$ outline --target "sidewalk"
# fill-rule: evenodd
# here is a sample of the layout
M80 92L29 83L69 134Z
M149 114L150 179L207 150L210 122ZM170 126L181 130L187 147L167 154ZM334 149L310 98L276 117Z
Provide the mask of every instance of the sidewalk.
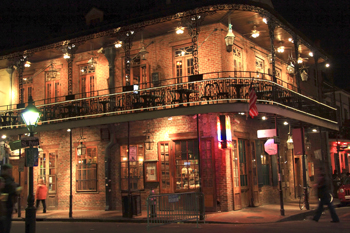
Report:
M280 204L272 204L255 207L248 207L238 211L222 212L207 212L205 222L208 223L231 224L256 224L277 222L301 220L305 219L308 216L312 216L317 206L317 202L310 203L310 210L300 210L298 202L290 202L284 204L284 216L281 217ZM83 221L90 222L118 222L147 223L147 215L146 211L143 211L141 216L135 216L131 219L122 217L122 211L79 211L73 209L73 218L69 218L69 214L68 210L51 210L44 214L38 211L37 214L37 221L64 221L79 222ZM13 215L13 221L24 221L25 217L25 213L24 209L21 213L21 217L19 218L17 213ZM332 203L335 207L339 204L337 199Z

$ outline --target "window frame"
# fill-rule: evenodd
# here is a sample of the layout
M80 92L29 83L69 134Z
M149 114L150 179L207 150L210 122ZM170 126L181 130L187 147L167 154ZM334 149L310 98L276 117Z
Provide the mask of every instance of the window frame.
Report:
M181 139L174 141L174 162L175 160L174 167L175 171L173 179L175 179L174 186L174 192L185 192L196 191L200 189L199 164L200 161L198 147L198 139ZM189 158L190 151L189 142L193 142L193 159ZM180 143L181 150L180 153L180 159L178 159L176 148L176 143ZM186 159L182 159L184 154L182 150L183 148L181 143L185 143L186 145ZM178 176L178 167L182 167L180 176ZM187 161L183 164L177 164L177 161ZM184 188L178 188L179 183L180 181L180 187L183 183ZM191 188L191 182L194 182L194 187ZM193 161L194 163L193 165L189 164ZM185 188L186 182L187 180L187 188ZM184 171L188 173L184 175ZM197 158L195 157L197 152ZM194 173L189 173L189 171ZM197 161L197 163L194 162Z
M142 161L137 158L136 157L136 161L130 161L130 173L133 172L133 176L130 175L130 190L133 191L143 191L145 188L145 169L144 165L145 161L145 147L144 143L137 143L129 145L129 151L131 147L136 147L136 154L139 158L140 152L142 150L142 157L143 155ZM128 164L127 149L127 145L120 145L120 190L123 192L128 191L129 187L128 186ZM135 190L132 186L136 183L131 181L133 181L137 180L136 185L137 183L137 187ZM143 185L141 186L143 187L138 188L139 184ZM127 189L123 189L123 186L127 187L125 188ZM123 183L126 182L126 185ZM122 151L125 150L124 152Z
M92 145L85 145L86 147L86 151L85 158L83 159L88 159L88 151L94 149L95 149L95 163L92 159L93 162L89 163L82 163L78 162L82 160L82 159L79 160L77 150L76 148L76 192L82 193L87 192L98 192L98 159L97 161L98 155L98 150L96 145L90 146ZM89 182L96 180L95 181L91 183L95 184L91 187L95 186L95 189L90 189L92 188L87 189L81 188L83 189L79 189L80 186L78 182L85 182L78 178L82 176L81 173L79 177L79 171L84 171L84 170L88 172L89 170L94 172L91 173L94 174L95 179L94 178L86 179L84 180L89 183L87 185L89 188L91 184ZM78 165L87 165L87 166L82 168L81 170ZM87 167L90 166L92 167Z

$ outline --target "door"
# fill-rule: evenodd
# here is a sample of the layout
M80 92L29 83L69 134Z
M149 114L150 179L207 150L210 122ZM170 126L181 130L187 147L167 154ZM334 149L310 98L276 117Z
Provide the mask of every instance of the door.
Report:
M23 210L26 208L27 204L27 166L26 168L25 166L23 171L19 173L19 160L10 160L10 164L12 165L12 177L13 177L15 182L21 186L23 188L22 191L20 195L21 201L20 200L21 206L21 210ZM17 203L17 208L19 208L18 204ZM24 156L22 153L22 157ZM21 182L18 181L20 180Z
M81 88L80 88L82 95L83 98L95 96L95 92L94 94L95 88L95 79L94 74L86 74L81 76Z
M232 170L231 175L232 173L232 179L233 185L232 183L233 191L233 208L234 210L238 210L242 208L241 200L241 196L240 177L240 166L239 159L238 144L237 139L233 139L232 141L231 160L231 166Z
M241 203L243 208L249 206L250 202L250 194L248 174L248 169L249 169L247 161L248 145L249 142L247 140L239 139L238 142L239 163L240 169L239 171L240 175L241 198Z
M257 171L257 155L258 157L256 148L255 143L256 142L251 141L250 144L250 154L251 160L250 158L251 164L250 178L251 180L250 184L251 192L251 206L258 206L260 205L259 196L258 176Z
M295 156L294 167L294 172L295 178L294 176L295 182L296 197L300 197L303 192L303 188L302 171L302 167L301 160L300 156Z
M158 146L160 166L160 176L159 174L160 180L160 193L173 193L174 191L173 186L173 175L174 177L172 170L171 170L173 166L172 162L170 158L170 143L168 142L159 142Z
M208 211L216 211L216 206L217 200L216 202L215 179L215 166L213 152L213 143L212 139L201 139L201 156L200 160L201 166L200 165L201 171L201 179L202 191L204 195L204 200L205 210Z
M46 184L48 191L46 202L47 209L57 209L57 155L57 151L53 151L51 152L46 152L42 153L42 156L40 156L38 163L39 170L37 182L40 180L38 179L43 179L45 184Z
M58 81L47 81L45 87L45 102L48 103L52 103L57 102L59 101L60 91L60 85Z

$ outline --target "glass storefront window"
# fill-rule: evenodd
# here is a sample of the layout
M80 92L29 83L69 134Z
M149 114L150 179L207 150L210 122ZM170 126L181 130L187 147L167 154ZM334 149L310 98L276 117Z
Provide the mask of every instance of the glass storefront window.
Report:
M176 175L175 179L176 181L176 185L175 187L176 191L183 191L196 189L200 187L199 178L198 150L198 140L185 140L183 141L175 141L175 155Z
M143 190L144 188L144 172L143 168L144 154L144 146L143 144L139 144L135 145L135 144L129 146L130 154L129 152L130 164L130 190ZM121 190L125 190L124 191L128 190L128 153L127 149L128 149L127 145L124 145L120 147L121 159Z

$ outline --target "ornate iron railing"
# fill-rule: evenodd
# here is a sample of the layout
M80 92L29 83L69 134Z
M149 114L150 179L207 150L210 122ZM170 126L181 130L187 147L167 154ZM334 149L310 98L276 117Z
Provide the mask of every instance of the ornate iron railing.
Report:
M81 93L73 95L58 97L51 99L39 100L35 101L37 108L42 111L42 115L41 120L42 124L66 121L70 120L109 115L129 114L146 111L156 111L164 109L212 104L232 103L243 102L249 103L249 89L251 85L254 88L258 98L257 104L270 104L277 105L330 121L335 121L336 117L336 109L327 105L300 94L284 86L271 81L270 75L253 72L214 72L204 74L185 77L179 77L162 81L162 83L150 83L140 84L138 90L134 90L133 86L119 87L111 91L114 94L108 94L111 90L100 90L95 92ZM20 113L24 106L4 106L0 107L1 113L1 124L0 128L7 128L18 127L23 123L20 118Z

